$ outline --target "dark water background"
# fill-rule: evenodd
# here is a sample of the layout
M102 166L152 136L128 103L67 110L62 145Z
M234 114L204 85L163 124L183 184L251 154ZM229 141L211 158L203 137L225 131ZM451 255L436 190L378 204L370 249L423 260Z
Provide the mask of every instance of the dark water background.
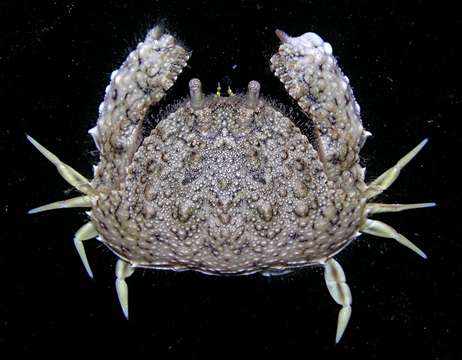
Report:
M139 1L30 1L0 1L0 152L3 160L0 241L0 351L5 355L10 348L17 355L103 356L163 359L174 358L189 359L222 358L225 354L241 360L250 356L309 359L315 356L364 359L461 359L461 273L460 164L461 142L457 127L461 120L460 33L462 18L453 2L397 1ZM188 79L199 76L207 93L215 91L217 82L229 83L235 91L242 91L252 78L261 82L263 93L289 106L293 105L269 70L268 60L279 44L273 30L280 28L295 36L312 30L331 43L345 74L349 77L362 110L364 126L375 135L368 140L361 154L370 179L374 178L425 137L431 142L405 170L397 182L380 198L385 202L410 202L437 201L438 208L378 216L410 238L430 256L427 262L393 241L363 235L336 258L343 264L353 295L353 315L341 344L333 346L338 307L327 293L321 269L307 268L283 277L211 277L189 272L183 273L139 271L129 279L131 320L123 319L113 286L115 257L96 242L88 241L86 248L96 281L88 279L72 244L72 235L87 218L81 211L66 210L27 216L26 209L72 196L72 191L51 165L25 141L24 133L30 134L88 177L98 156L87 131L94 124L109 76L151 26L161 21L194 52L189 65L162 105L186 95ZM154 120L159 109L154 108L151 115Z

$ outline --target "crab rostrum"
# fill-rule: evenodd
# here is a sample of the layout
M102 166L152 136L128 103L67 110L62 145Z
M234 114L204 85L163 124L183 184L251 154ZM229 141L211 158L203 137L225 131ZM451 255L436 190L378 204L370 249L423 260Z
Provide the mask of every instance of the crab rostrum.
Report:
M147 137L143 138L143 121L149 108L162 98L184 68L191 54L156 26L112 75L99 111L97 125L89 131L100 153L100 162L95 166L93 180L88 180L28 136L30 141L55 165L66 180L85 195L33 209L31 213L52 209L71 207L89 207L90 221L77 231L74 241L88 274L92 276L82 242L95 237L117 255L116 288L124 314L128 318L128 291L125 279L137 268L192 270L214 275L282 274L294 269L313 265L324 266L327 289L341 307L335 341L340 339L350 318L352 297L341 266L332 258L363 232L395 239L424 257L424 253L403 236L386 224L368 218L372 213L397 211L435 205L430 203L404 205L371 203L367 201L389 187L401 170L425 144L425 140L392 167L370 184L364 182L364 170L359 163L359 151L369 133L362 128L360 108L354 97L347 77L343 75L332 53L331 45L312 32L293 38L281 31L275 31L282 44L271 60L271 68L312 124L312 142L273 102L260 97L260 83L250 80L246 93L227 96L203 95L199 79L189 81L189 97L158 123Z

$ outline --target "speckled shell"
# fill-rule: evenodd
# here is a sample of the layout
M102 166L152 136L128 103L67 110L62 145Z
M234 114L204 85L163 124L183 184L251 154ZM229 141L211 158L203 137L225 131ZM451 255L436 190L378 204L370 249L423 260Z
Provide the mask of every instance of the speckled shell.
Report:
M337 253L355 237L364 218L364 174L358 163L358 154L364 135L359 115L359 109L348 83L333 57L331 46L312 33L287 40L271 60L272 69L314 123L315 148L289 118L276 109L266 99L250 102L245 96L217 97L210 96L185 102L158 124L147 138L142 139L142 122L147 110L162 97L181 71L190 55L169 35L161 35L155 28L112 76L101 107L97 127L90 130L102 155L91 184L100 195L93 202L91 218L103 242L119 256L133 266L182 270L191 269L213 274L243 274L282 270L323 262Z

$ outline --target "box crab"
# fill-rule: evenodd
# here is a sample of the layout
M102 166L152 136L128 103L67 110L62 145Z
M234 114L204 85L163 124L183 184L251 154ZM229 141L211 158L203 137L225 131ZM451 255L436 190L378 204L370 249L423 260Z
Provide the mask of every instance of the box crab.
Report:
M383 222L368 218L373 214L434 206L434 203L406 204L386 204L369 202L393 183L402 169L421 149L427 141L423 141L394 165L369 184L365 184L365 169L359 165L359 151L370 133L363 129L359 106L354 97L347 77L343 75L332 53L331 45L312 32L294 38L277 29L276 34L281 41L280 49L271 59L271 68L313 125L311 142L290 119L260 95L260 83L250 80L247 93L223 97L203 94L200 80L192 79L189 83L189 97L156 126L147 137L142 138L143 121L149 108L163 97L182 71L190 55L172 36L155 27L112 75L100 108L96 126L89 131L100 153L100 161L94 168L94 178L88 180L28 135L28 140L55 165L64 179L84 195L32 209L30 213L59 208L88 207L90 220L75 233L74 243L87 272L93 277L82 243L95 237L116 254L116 289L123 313L128 319L128 291L126 279L138 268L193 270L208 274L231 275L261 273L265 275L282 274L297 268L315 265L324 267L325 281L330 294L340 306L335 342L341 339L351 314L352 297L342 267L333 257L362 233L394 239L426 258L425 254L405 237Z

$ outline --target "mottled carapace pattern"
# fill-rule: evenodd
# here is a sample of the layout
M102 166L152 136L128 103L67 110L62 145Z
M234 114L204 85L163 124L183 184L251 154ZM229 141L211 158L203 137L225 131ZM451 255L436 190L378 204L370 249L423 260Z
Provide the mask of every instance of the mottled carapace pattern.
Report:
M123 259L136 266L179 269L192 269L215 274L237 274L286 269L325 261L339 251L358 234L363 212L361 192L365 187L363 173L358 164L359 143L363 134L358 107L348 84L325 43L313 34L304 39L285 43L271 60L274 71L314 122L318 145L316 150L292 122L263 98L251 104L245 96L218 97L208 96L201 100L200 106L186 102L161 122L141 144L142 123L148 107L160 99L181 71L190 55L168 35L161 35L154 29L111 78L93 135L101 150L101 160L91 184L103 194L95 201L92 211L92 219L103 241Z
M206 98L203 109L197 110L186 104L160 122L138 149L129 167L127 176L120 188L100 197L92 212L92 216L103 239L120 256L140 266L161 268L192 269L214 274L241 273L290 268L318 262L339 251L357 233L362 209L357 191L348 191L327 178L318 155L307 139L291 121L263 100L256 107L248 108L244 96Z
M375 213L392 212L434 206L434 203L404 204L367 203L385 190L395 181L403 167L420 151L427 141L423 141L384 173L366 186L364 179L365 172L359 163L359 152L369 133L363 129L359 108L347 78L340 69L329 45L313 32L293 38L280 31L275 31L282 43L278 51L271 59L271 68L311 123L313 134L304 134L271 100L260 97L260 83L250 80L246 93L223 97L203 94L199 78L189 81L189 99L180 104L158 123L148 136L143 139L143 122L150 107L159 101L181 73L191 53L178 44L174 38L155 27L111 76L96 126L89 131L100 153L100 161L94 168L94 179L88 180L28 135L29 141L56 166L61 175L84 195L32 209L30 213L69 207L89 207L90 220L75 233L74 243L88 274L93 276L83 243L95 237L118 255L115 285L123 313L128 319L128 287L125 280L139 267L158 269L193 270L209 274L222 275L261 273L267 275L285 273L295 268L312 265L322 265L328 292L341 307L338 318L336 340L340 341L350 317L352 298L342 267L333 257L361 233L394 239L426 259L425 253L386 223L368 218Z

